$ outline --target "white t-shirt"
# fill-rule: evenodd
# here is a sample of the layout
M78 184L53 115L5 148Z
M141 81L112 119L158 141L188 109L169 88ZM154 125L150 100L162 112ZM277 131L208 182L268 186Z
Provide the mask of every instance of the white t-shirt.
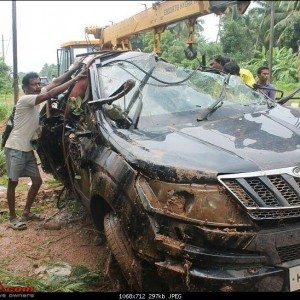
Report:
M39 127L39 120L40 104L35 105L37 95L36 94L32 95L25 95L21 96L16 105L16 109L14 117L14 125L12 130L6 143L5 147L22 151L27 152L33 150L33 148L30 141L37 138L36 132ZM47 90L42 89L42 93Z

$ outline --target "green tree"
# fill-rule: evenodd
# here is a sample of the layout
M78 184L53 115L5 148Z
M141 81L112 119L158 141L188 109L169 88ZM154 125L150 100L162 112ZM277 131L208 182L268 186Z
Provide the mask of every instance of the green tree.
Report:
M23 72L19 72L18 75L18 82L20 86L22 84L22 80L26 73Z
M10 75L11 71L10 67L6 65L2 58L0 58L0 94L3 93L8 93L12 92L12 80Z
M297 55L293 52L291 48L282 47L282 48L274 47L273 52L273 61L272 74L275 80L277 80L289 83L293 83L297 82ZM255 58L250 61L247 67L255 74L258 67L264 65L268 65L269 50L263 47L262 51L257 53Z
M43 76L48 77L49 80L51 80L53 74L56 78L58 71L57 65L53 64L50 64L50 65L46 63L46 65L45 63L42 69L39 73L40 76Z
M297 52L297 40L299 40L300 6L300 1L276 1L274 5L275 7L274 34L274 45L279 47L283 47L285 46L293 49L293 52ZM268 48L270 29L271 1L256 1L257 7L251 9L260 16L260 28L258 31L256 45L255 49L260 49L264 46Z
M230 11L221 17L220 42L224 53L232 59L239 63L243 61L251 59L253 56L253 45L255 42L256 37L259 26L259 19L260 15L254 10L248 10L245 14L241 15L237 10L236 6L232 6L227 10Z

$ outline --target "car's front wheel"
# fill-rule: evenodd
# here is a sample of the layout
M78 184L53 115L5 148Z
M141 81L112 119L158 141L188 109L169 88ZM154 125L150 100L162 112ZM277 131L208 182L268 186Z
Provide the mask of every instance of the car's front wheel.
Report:
M104 217L104 230L108 245L114 257L119 265L123 275L127 282L129 286L132 290L142 290L142 276L141 267L139 261L135 257L133 251L129 242L126 236L121 227L120 221L116 215L111 212Z

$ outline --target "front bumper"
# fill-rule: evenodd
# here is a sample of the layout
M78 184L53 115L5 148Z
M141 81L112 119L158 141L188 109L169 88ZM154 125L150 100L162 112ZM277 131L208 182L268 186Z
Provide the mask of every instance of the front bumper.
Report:
M193 292L217 291L230 292L252 292L256 291L267 292L289 291L289 284L287 272L283 269L276 267L267 267L251 268L237 269L230 267L224 269L220 267L203 268L196 266L192 266L187 262L180 262L173 260L168 260L163 262L157 262L156 265L159 275L168 283L170 290L180 292L186 291Z
M214 245L218 244L216 248L208 247L208 240L204 242L202 247L184 243L176 239L155 233L156 245L159 251L165 254L165 260L157 261L156 266L159 273L168 283L172 291L267 291L273 292L286 291L290 291L290 268L294 266L298 267L296 276L300 276L300 262L299 253L300 237L299 224L268 230L262 230L254 235L248 242L238 249L232 250L228 247L231 239L222 237L222 231L219 231L221 236L215 236ZM300 289L298 282L297 284L298 289ZM211 233L208 229L206 233Z

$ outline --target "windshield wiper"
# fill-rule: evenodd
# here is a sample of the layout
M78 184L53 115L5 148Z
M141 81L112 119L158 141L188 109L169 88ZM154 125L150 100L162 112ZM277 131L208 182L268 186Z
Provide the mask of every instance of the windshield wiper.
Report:
M219 98L220 99L218 99L208 107L202 110L204 111L200 112L200 116L197 119L198 122L201 121L205 120L208 116L209 115L220 107L221 107L225 98L225 96L226 86L228 85L230 76L232 74L228 74L224 79L224 80L221 92Z
M139 97L142 91L152 74L156 66L156 65L152 67L149 72L145 75L137 89L133 95L129 103L127 108L124 112L124 116L128 116L128 114L131 109L136 101ZM129 127L132 128L132 127L136 128L142 108L142 102L141 100L132 119L132 125Z

